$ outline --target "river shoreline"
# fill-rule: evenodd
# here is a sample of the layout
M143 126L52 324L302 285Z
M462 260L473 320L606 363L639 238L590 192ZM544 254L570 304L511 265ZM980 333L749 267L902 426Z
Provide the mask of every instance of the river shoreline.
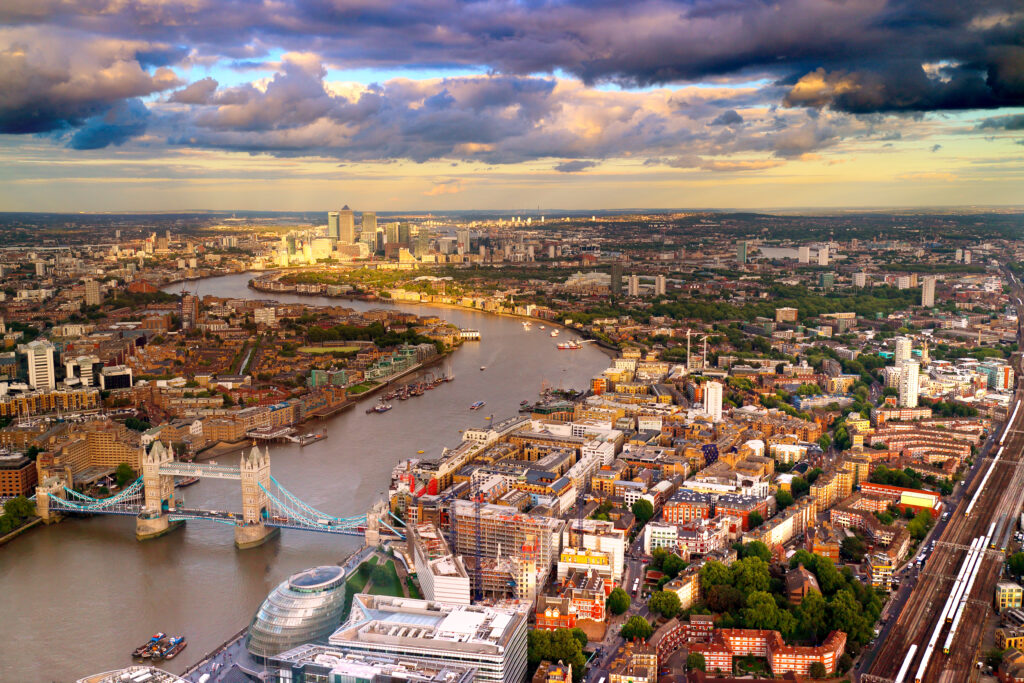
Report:
M442 309L475 312L484 314L533 322L541 321L545 324L558 327L575 333L586 339L590 340L607 355L611 358L619 357L620 350L599 339L587 336L581 330L552 319L547 319L499 311L493 311L443 302L397 301L383 298L375 294L373 299L322 293L311 294L295 291L280 292L262 288L256 285L261 278L253 278L248 284L249 288L261 293L270 295L282 293L300 297L317 297L353 301L358 301L370 304L377 302L392 305L401 305L435 307ZM277 275L285 274L286 271L278 271ZM247 274L255 271L247 271Z

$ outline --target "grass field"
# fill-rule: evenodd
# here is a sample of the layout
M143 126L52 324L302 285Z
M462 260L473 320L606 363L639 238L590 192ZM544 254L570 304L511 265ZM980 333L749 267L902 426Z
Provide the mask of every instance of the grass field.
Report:
M388 581L382 581L376 574L371 588L371 592L376 595L387 595L401 598L404 594L393 561L387 561L382 567L387 570Z
M368 391L379 384L379 382L368 381L349 387L347 393L354 395L357 395Z
M349 353L358 352L360 347L348 346L305 346L298 348L299 352L311 354L342 353Z

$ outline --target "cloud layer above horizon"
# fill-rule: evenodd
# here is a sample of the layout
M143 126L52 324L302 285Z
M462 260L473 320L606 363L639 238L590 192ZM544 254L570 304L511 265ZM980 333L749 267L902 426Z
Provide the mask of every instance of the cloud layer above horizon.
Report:
M1024 114L1024 10L1018 1L964 3L951 0L845 0L572 2L305 0L250 2L239 0L8 0L0 10L0 154L33 170L0 174L6 180L67 182L83 173L40 172L48 156L64 164L104 165L111 180L154 159L205 159L201 174L214 183L218 156L233 179L262 167L270 177L282 163L331 161L352 173L385 178L432 177L411 193L447 204L489 172L525 188L523 176L539 173L561 183L600 173L676 174L681 184L724 175L776 177L797 162L810 162L819 173L841 177L835 165L874 159L910 144L904 181L925 172L958 175L966 168L1013 181ZM251 169L239 168L238 154L252 159Z

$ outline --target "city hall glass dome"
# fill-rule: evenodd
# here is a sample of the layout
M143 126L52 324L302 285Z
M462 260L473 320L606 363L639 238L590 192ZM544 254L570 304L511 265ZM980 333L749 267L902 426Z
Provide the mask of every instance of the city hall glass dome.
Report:
M254 657L263 658L276 655L299 645L316 641L324 641L341 623L345 600L345 572L338 566L320 566L294 574L275 588L259 608L249 628L246 640L247 649Z

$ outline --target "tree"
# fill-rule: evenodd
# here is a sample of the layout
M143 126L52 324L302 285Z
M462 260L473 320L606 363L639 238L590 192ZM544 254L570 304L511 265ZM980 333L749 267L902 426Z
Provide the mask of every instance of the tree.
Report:
M607 607L612 614L617 615L622 614L628 610L631 601L629 595L621 587L617 587L611 591L607 601Z
M933 522L932 518L928 511L921 511L907 524L907 529L911 536L916 540L922 540L927 534Z
M662 572L670 579L674 578L689 565L687 562L677 555L673 553L667 555L662 563Z
M799 498L808 493L810 488L809 483L802 477L793 477L790 486L794 498Z
M749 514L748 518L749 528L751 529L755 529L763 524L764 520L762 515L758 511L754 511Z
M585 648L589 641L587 634L581 628L575 627L569 630L571 635L579 642L581 649Z
M744 594L733 586L729 585L715 585L706 591L705 600L707 606L715 612L720 613L731 612L743 606L744 602Z
M784 509L793 504L794 500L793 496L790 492L780 489L775 494L776 501L780 510Z
M732 585L732 578L729 567L717 561L711 561L705 563L701 568L699 573L700 585L704 590L709 590L712 586L721 585Z
M654 509L652 504L648 499L640 498L631 505L631 511L635 517L639 526L642 526L654 516Z
M767 563L758 557L749 557L738 560L728 567L731 578L731 584L743 593L748 595L756 591L768 591L771 579L769 567Z
M871 636L870 629L861 605L857 601L853 592L846 588L837 592L829 603L830 629L844 631L851 640L862 644L868 642Z
M862 561L867 549L863 539L858 536L852 536L846 538L842 541L840 553L844 559L858 563Z
M706 671L706 664L704 656L699 653L693 652L688 654L686 664L687 670L695 670Z
M759 541L755 541L742 544L738 552L739 558L743 559L747 557L758 557L766 562L771 562L771 552L767 545Z
M4 514L13 520L15 526L20 525L21 522L35 514L35 507L34 503L23 496L18 496L4 502L3 506Z
M658 612L666 619L670 619L678 613L681 605L679 597L677 593L670 591L660 591L653 594L648 602L648 607L651 612Z
M744 625L748 628L771 630L777 630L778 625L779 609L771 594L763 591L757 591L747 595L747 607L742 611Z
M796 610L799 628L807 636L816 643L819 641L820 636L826 632L828 625L827 605L821 593L812 589L804 596Z
M810 676L815 679L822 679L827 677L828 673L824 665L821 662L817 661L811 664L809 671Z
M561 661L572 665L574 682L581 681L585 671L586 661L580 642L573 630L566 629L544 630L538 630L528 631L528 662L531 667L535 667L542 661Z
M663 547L657 547L652 550L651 554L652 558L651 567L661 571L663 563L669 554L667 549Z
M620 635L627 641L637 639L646 641L653 633L653 628L649 622L643 617L639 615L635 615L629 619L620 631Z
M1017 576L1021 576L1024 575L1024 553L1018 552L1011 556L1008 561L1008 565L1010 572Z
M830 437L826 433L819 438L818 443L823 451L827 451L831 445L832 442Z
M137 478L136 472L126 463L120 463L115 470L114 476L118 487L122 487L127 483Z

